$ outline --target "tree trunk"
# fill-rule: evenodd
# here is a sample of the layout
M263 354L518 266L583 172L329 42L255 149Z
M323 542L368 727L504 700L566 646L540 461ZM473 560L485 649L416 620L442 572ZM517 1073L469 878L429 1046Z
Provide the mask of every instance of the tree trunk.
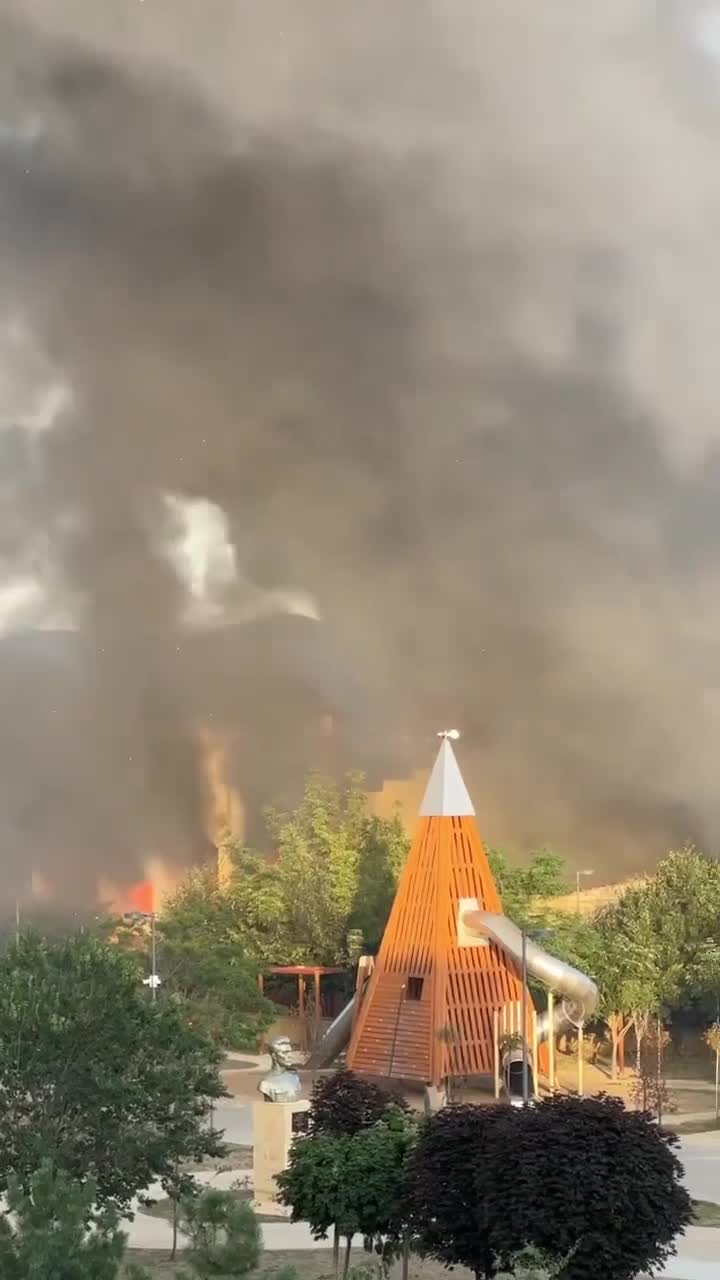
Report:
M641 1059L642 1042L648 1026L649 1016L647 1013L639 1012L635 1012L632 1017L632 1025L634 1026L636 1039L636 1068L638 1077L640 1077L642 1072Z
M660 1018L658 1015L656 1029L657 1041L656 1064L657 1094L657 1115L658 1123L662 1125L663 1107L663 1087L664 1083L663 1060L663 1029Z
M409 1238L406 1234L403 1240L402 1263L402 1280L408 1280L409 1274L410 1250L410 1242Z
M352 1236L348 1235L346 1238L346 1242L345 1255L343 1269L343 1280L347 1280L349 1270L352 1241Z
M608 1016L607 1021L611 1037L612 1054L611 1059L611 1077L612 1081L616 1081L618 1077L618 1071L624 1019L620 1013L613 1013Z
M174 1262L176 1260L178 1236L178 1189L179 1167L179 1160L176 1160L175 1165L172 1199L172 1244L170 1260Z
M340 1234L338 1224L335 1224L334 1228L333 1243L333 1257L334 1273L337 1280L339 1280L339 1261L340 1239Z

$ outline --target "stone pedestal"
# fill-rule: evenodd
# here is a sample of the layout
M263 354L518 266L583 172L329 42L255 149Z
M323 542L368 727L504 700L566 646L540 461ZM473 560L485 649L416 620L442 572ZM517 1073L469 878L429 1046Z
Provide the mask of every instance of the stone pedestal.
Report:
M275 1206L278 1213L283 1211L277 1200L276 1175L287 1168L290 1148L295 1137L306 1131L310 1104L306 1098L291 1102L256 1102L253 1109L254 1129L253 1167L254 1171L254 1198L258 1204L270 1207Z

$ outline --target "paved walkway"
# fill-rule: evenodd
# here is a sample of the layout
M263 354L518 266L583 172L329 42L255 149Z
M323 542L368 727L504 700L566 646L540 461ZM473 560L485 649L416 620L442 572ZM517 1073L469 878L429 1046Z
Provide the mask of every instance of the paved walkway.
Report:
M685 1168L687 1185L693 1198L720 1203L720 1130L681 1137L680 1156ZM720 1280L720 1228L693 1227L678 1244L678 1254L661 1274L669 1280ZM244 1098L228 1098L215 1107L215 1122L218 1128L224 1128L227 1141L244 1145L253 1145L253 1108ZM275 1223L264 1223L262 1227L264 1246L269 1251L328 1249L329 1241L314 1241L307 1224L279 1221ZM171 1224L165 1220L139 1212L128 1226L129 1243L132 1248L164 1250L171 1247ZM243 1170L217 1175L204 1175L199 1178L216 1186L228 1186L244 1177ZM268 1057L256 1058L243 1054L243 1063L253 1063L247 1070L267 1069ZM699 1090L708 1086L697 1082L671 1082L679 1087ZM150 1193L157 1199L164 1197L161 1188L153 1188ZM707 1119L707 1113L702 1112L686 1119ZM231 1061L226 1068L234 1069Z
M330 1241L318 1242L313 1239L306 1224L280 1221L276 1224L262 1224L262 1231L264 1248L269 1251L306 1250L331 1247ZM126 1226L129 1247L134 1249L155 1250L170 1250L172 1241L172 1226L166 1219L138 1213L133 1221ZM683 1277L683 1280L693 1280L693 1277Z

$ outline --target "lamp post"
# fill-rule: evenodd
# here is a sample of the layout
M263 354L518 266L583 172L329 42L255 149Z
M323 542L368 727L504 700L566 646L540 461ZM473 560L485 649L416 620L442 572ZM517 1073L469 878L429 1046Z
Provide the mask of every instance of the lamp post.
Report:
M151 988L151 999L154 1003L157 997L157 972L156 961L157 957L156 948L156 919L155 912L152 912L150 917L151 925L151 975L152 979Z
M528 1052L527 1017L527 932L522 928L521 937L522 1003L521 1008L521 1028L523 1063L522 1085L523 1091L523 1104L527 1105L529 1101Z
M124 918L131 922L137 922L142 921L150 923L151 952L151 972L149 978L143 980L143 985L150 986L151 999L154 1003L157 998L157 987L161 984L157 972L156 917L155 912L132 911L124 913Z
M553 930L548 928L540 928L529 930L521 928L521 971L522 993L521 1016L521 1031L523 1062L523 1075L522 1079L523 1091L523 1104L527 1105L529 1101L529 1085L528 1054L529 1050L527 1018L528 988L527 944L528 938L540 940L552 936ZM537 1083L534 1079L534 1085L537 1089Z
M580 916L580 903L581 877L591 877L596 873L591 868L586 870L576 870L576 914Z

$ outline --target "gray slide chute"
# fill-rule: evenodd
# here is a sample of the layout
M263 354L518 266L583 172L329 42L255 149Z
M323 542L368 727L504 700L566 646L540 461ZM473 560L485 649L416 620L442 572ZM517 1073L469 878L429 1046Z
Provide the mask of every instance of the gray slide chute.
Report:
M354 997L348 1003L333 1021L309 1056L305 1064L305 1068L319 1070L330 1066L333 1062L349 1043L352 1028Z
M556 1034L571 1026L575 1026L590 1019L596 1010L599 998L597 986L587 975L549 953L527 936L526 941L526 963L529 974L561 997L561 1003L554 1008L552 1034ZM475 939L490 939L520 965L522 960L522 931L505 915L479 911L478 907L462 910L459 923L464 933ZM306 1068L321 1069L329 1066L348 1044L352 1028L354 998L335 1019L308 1059ZM538 1017L538 1038L544 1041L552 1033L548 1013Z
M526 965L529 974L561 997L561 1004L554 1009L552 1032L557 1033L571 1025L575 1026L590 1019L597 1008L599 994L596 984L584 973L547 952L530 938L526 936ZM466 909L462 915L462 926L467 933L479 938L487 937L506 952L520 965L522 960L522 931L505 915ZM540 1039L547 1039L551 1031L549 1018L547 1014L538 1017L538 1034Z

